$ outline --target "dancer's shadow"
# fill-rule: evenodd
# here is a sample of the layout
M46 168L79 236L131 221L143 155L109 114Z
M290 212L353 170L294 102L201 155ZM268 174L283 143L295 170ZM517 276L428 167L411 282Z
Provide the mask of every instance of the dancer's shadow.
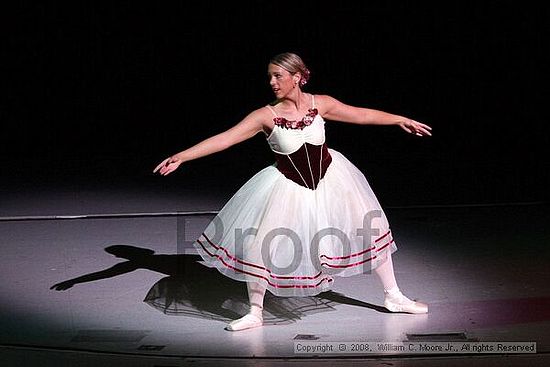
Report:
M152 286L143 301L167 315L181 315L225 321L229 321L248 313L248 297L244 283L224 276L217 269L204 266L199 255L181 255L155 254L154 250L127 245L113 245L105 248L105 251L119 258L128 259L109 268L81 276L55 284L49 289L66 290L77 284L113 277L140 269L147 269L167 275ZM386 308L360 301L332 291L327 291L315 296L303 297L277 297L266 291L264 303L264 323L269 324L292 323L307 315L334 310L336 305L345 304L368 308L387 313Z

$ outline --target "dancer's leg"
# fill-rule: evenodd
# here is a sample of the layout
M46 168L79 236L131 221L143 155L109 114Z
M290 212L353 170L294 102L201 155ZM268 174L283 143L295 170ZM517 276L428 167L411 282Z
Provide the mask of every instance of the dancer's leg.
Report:
M253 282L247 282L247 287L250 306L250 312L242 318L233 321L226 326L226 330L233 331L243 330L256 327L262 326L263 322L262 312L263 314L263 302L266 289L261 284Z
M253 283L247 282L247 288L249 297L250 307L250 313L258 317L262 317L263 307L263 303L266 289L261 284L257 283Z
M402 294L397 284L394 271L391 253L388 251L385 259L382 264L377 267L375 271L383 285L385 297L384 305L389 311L396 312L419 313L428 313L428 306L423 303L413 301Z
M383 261L382 264L375 268L375 272L379 278L383 286L385 292L393 289L397 288L397 281L396 281L391 253L388 250L386 253L386 257Z

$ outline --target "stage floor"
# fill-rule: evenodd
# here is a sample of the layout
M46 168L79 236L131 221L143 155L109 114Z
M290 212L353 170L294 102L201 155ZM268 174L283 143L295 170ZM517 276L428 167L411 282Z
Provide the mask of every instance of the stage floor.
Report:
M224 278L217 271L198 264L190 244L227 197L222 193L216 196L196 195L189 192L164 192L161 196L137 189L122 192L110 191L81 193L77 199L68 192L47 191L31 194L6 196L2 207L0 272L1 276L1 357L3 366L71 366L75 365L132 366L232 365L295 366L310 365L355 366L376 365L411 366L482 366L549 365L550 345L549 205L544 203L468 206L386 207L398 249L393 257L399 286L409 297L429 303L431 311L425 315L396 314L385 311L381 286L374 274L335 279L333 290L314 297L290 298L265 297L266 325L260 328L237 332L224 331L225 324L246 311L245 284ZM313 342L322 345L329 343L366 343L371 346L381 344L450 342L471 345L504 342L535 342L537 353L424 353L377 351L346 353L297 353L295 347ZM53 285L77 278L79 283L65 290L50 289ZM130 260L113 255L114 247L118 256L146 249ZM204 213L185 216L186 211Z

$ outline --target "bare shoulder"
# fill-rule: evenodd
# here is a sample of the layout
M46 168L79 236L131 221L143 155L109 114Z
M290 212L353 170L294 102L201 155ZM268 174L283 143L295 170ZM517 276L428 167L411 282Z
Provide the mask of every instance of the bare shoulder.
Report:
M250 119L264 126L270 122L274 116L272 110L270 110L270 108L266 106L262 106L262 107L256 109L249 113L247 117L244 119Z
M266 105L258 108L250 113L250 116L254 116L258 118L268 118L273 115L268 105Z
M273 118L274 116L272 111L266 106L262 106L250 112L243 120L244 123L255 125L259 130L263 130L265 132L270 132L273 128L273 123L274 125Z
M338 103L339 103L336 99L329 95L317 94L313 96L315 97L315 103L318 110L321 115L323 115Z

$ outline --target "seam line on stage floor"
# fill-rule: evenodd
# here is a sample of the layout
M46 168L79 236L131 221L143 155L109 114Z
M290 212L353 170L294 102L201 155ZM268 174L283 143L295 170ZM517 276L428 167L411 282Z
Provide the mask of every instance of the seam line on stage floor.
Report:
M216 215L220 211L178 211L174 212L150 212L128 213L115 213L93 214L59 215L45 215L23 216L4 216L0 217L0 222L23 221L36 221L59 220L101 219L118 218L154 217L189 216ZM445 204L397 206L386 206L385 209L427 209L450 208L490 207L517 206L523 206L540 205L549 204L545 201L537 201L535 202L516 202L477 204Z
M184 212L164 212L142 213L116 213L94 214L66 215L55 215L33 216L6 216L0 217L0 222L19 221L33 221L56 220L66 220L89 219L118 218L152 217L190 216L213 215L218 214L218 211L188 211Z

